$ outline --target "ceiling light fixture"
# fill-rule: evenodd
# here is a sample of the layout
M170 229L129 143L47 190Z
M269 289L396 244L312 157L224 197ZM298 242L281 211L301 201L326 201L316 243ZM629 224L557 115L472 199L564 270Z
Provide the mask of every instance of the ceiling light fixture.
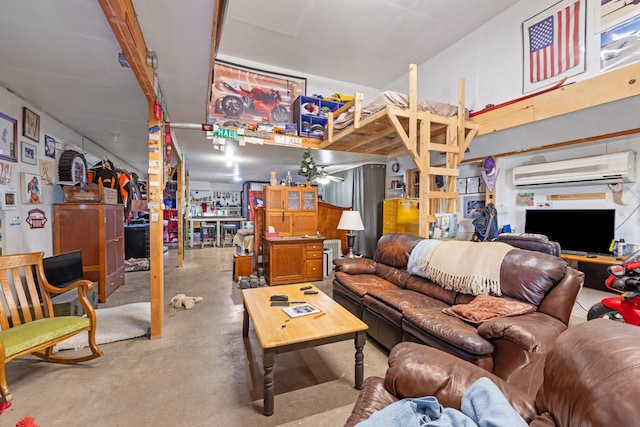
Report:
M344 181L344 178L332 175L330 175L323 169L327 166L325 165L316 165L320 168L320 172L311 180L315 182L325 185L332 181L333 182L340 182Z
M322 185L326 185L331 181L326 176L322 176L317 179L316 180L317 183Z

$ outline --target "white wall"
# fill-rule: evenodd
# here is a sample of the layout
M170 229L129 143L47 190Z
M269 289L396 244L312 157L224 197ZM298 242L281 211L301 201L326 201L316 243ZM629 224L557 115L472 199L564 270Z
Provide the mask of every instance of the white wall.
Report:
M514 205L517 193L534 193L534 206L538 203L547 202L547 195L560 194L605 193L605 199L587 200L555 200L551 201L552 208L563 209L616 209L616 239L624 238L628 243L640 243L640 182L622 184L622 193L613 193L612 186L605 184L600 184L585 186L573 186L551 187L531 189L518 189L511 184L511 175L513 167L521 165L532 160L532 158L542 156L547 162L585 157L632 150L637 151L638 146L637 138L621 138L614 141L572 147L503 158L498 160L499 176L498 191L496 197L500 225L509 224L516 227L516 231L524 231L524 216L526 207ZM567 227L584 227L584 232L588 233L590 227L597 227L597 224L582 224L577 217L574 224L567 224ZM640 156L637 156L636 170L640 170Z
M360 92L364 94L364 100L368 99L377 95L382 90L379 88L373 88L341 81L329 79L319 76L307 74L302 74L295 71L271 66L259 63L248 61L244 59L240 59L226 55L220 55L218 59L229 62L243 65L244 66L257 68L269 72L279 73L307 78L306 93L308 95L319 94L323 96L329 96L337 92L351 96L356 92Z
M523 95L522 83L523 67L522 22L555 4L558 0L542 0L536 1L522 0L482 27L418 67L418 96L455 104L457 100L457 77L465 78L466 107L472 110L479 110L490 104L498 104ZM534 192L535 202L545 201L548 194L570 194L592 192L606 192L606 200L576 200L552 201L553 208L594 209L616 208L616 239L622 238L631 243L640 243L640 183L624 184L620 203L606 184L587 186L538 188L534 190L518 190L511 183L511 169L528 161L535 156L543 156L547 161L564 160L620 151L633 150L637 151L640 146L640 137L634 136L535 153L498 158L499 173L496 198L500 226L509 224L518 231L524 231L524 206L515 206L516 194L524 192ZM600 74L600 45L599 34L595 34L594 2L586 1L586 72L568 78L567 83L584 80ZM556 135L565 132L558 125L562 126L562 118L554 121L554 125L536 135L537 146L549 144ZM520 141L497 138L483 138L481 144L501 143L495 149L494 153L501 153L513 150ZM383 89L407 92L409 86L407 74ZM473 229L470 219L461 219L459 238L465 240L470 239ZM482 171L472 164L463 164L460 168L461 177L479 176ZM486 153L486 145L479 149L477 139L470 144L471 153L466 158L474 158L474 151ZM399 159L403 168L412 168L411 160L407 155ZM637 122L632 122L627 128L637 127ZM581 226L577 222L566 226L575 227ZM465 197L461 195L460 206Z
M522 27L523 22L555 4L558 0L522 0L498 16L430 60L418 65L418 90L419 96L453 104L457 103L457 80L460 76L465 79L466 107L471 110L480 110L488 104L498 104L522 96L523 56ZM586 55L586 72L568 78L567 83L584 80L599 74L599 61L600 47L599 34L594 34L594 1L586 1L586 33L585 37ZM407 75L386 86L384 90L396 90L406 92L409 86Z
M3 254L43 251L47 257L53 254L52 217L52 203L62 203L62 191L59 185L48 185L41 180L40 187L42 204L24 204L20 201L22 196L20 178L22 172L40 175L39 165L33 165L22 162L20 149L22 140L36 146L38 162L42 160L51 162L51 174L54 182L58 180L58 161L61 154L65 149L75 149L74 145L85 151L95 158L107 157L117 164L126 166L125 162L111 154L80 134L57 121L47 114L1 86L0 89L0 112L18 120L17 127L17 162L13 163L0 159L1 163L9 163L11 167L11 182L7 185L0 185L0 191L7 190L16 190L19 200L17 209L4 211L5 217L2 221L2 236ZM22 121L23 107L27 107L40 116L40 141L36 142L22 136ZM26 220L30 211L36 208L42 210L47 220L43 228L31 229ZM57 141L56 148L56 159L44 156L44 134L51 136ZM140 176L146 176L135 169L128 169ZM15 221L15 225L9 224Z

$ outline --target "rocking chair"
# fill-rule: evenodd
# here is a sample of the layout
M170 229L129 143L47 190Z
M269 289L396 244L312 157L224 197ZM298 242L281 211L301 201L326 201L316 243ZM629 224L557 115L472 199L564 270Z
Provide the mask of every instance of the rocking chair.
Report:
M94 309L85 293L94 287L92 281L80 280L60 289L50 284L45 277L43 265L43 252L0 256L0 299L0 340L0 402L8 402L12 400L5 373L5 365L10 361L23 355L32 354L50 362L69 364L88 361L103 355L102 351L97 347L95 339L96 317ZM85 316L55 316L51 299L52 295L66 292L77 289L79 300L84 309ZM54 345L86 330L91 354L72 357L61 356L54 352Z

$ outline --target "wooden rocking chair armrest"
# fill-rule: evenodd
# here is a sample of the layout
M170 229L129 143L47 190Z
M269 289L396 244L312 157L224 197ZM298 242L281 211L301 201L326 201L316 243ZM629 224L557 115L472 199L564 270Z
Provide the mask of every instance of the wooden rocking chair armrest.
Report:
M54 294L58 294L62 293L67 292L76 288L83 288L84 293L93 289L94 287L94 283L85 279L81 279L68 285L64 287L57 287L52 285L45 281L44 284L44 289L47 293Z

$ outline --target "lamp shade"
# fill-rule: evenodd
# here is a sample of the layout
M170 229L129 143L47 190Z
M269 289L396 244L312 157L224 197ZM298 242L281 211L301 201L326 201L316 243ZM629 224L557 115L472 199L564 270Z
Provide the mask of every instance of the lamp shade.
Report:
M358 231L365 229L360 215L358 211L343 211L337 229L342 230Z

